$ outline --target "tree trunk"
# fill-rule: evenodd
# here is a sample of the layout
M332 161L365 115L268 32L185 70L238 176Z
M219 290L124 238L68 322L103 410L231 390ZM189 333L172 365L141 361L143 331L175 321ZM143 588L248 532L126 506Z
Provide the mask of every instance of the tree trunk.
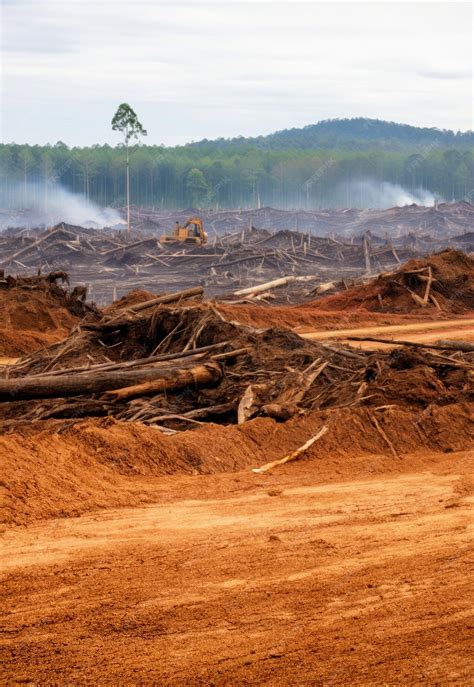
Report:
M185 368L174 370L172 375L155 379L138 384L108 391L106 397L113 400L126 400L135 397L159 393L164 391L192 386L202 386L216 381L222 377L222 367L218 362L210 361L210 362L195 366L191 368Z
M130 185L129 162L129 151L128 142L127 140L126 149L126 184L127 206L127 234L130 235L131 228L130 213Z
M366 270L366 274L370 275L371 273L370 249L370 243L367 234L364 234L363 241L363 246L365 261Z
M204 384L222 378L222 367L218 361L211 361L194 367L184 368L171 367L166 369L159 367L149 367L124 371L94 372L88 374L38 377L34 376L4 380L0 380L0 401L8 401L23 400L35 398L60 398L81 395L100 393L111 390L121 390L125 387L133 387L132 395L139 395L187 386ZM130 391L125 394L120 397L130 397Z
M292 282L302 282L314 280L317 278L312 275L306 276L298 276L290 275L257 285L238 290L234 292L234 296L240 296L260 293L269 290L280 287Z

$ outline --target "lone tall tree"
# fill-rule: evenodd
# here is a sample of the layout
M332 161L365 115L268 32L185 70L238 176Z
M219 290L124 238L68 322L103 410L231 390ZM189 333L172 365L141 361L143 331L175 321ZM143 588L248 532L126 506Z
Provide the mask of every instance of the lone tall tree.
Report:
M129 144L132 139L138 140L140 136L146 136L147 132L143 127L132 107L126 103L119 104L119 106L111 122L113 130L122 132L124 136L124 141L126 149L126 182L127 204L127 232L130 233L130 185L129 162Z

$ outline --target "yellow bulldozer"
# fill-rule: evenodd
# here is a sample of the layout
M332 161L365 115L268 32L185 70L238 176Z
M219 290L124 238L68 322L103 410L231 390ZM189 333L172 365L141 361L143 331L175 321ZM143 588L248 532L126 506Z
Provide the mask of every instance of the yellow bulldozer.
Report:
M187 220L183 226L177 221L171 235L162 235L159 242L163 244L176 243L184 243L193 244L201 246L207 244L208 236L204 229L203 224L201 219L197 217L192 217Z

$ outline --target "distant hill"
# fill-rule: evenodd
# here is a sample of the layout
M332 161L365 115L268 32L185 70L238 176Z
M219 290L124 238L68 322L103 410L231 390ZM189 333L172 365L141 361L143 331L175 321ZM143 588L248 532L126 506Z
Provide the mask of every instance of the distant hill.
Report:
M419 127L376 119L362 118L325 120L300 128L285 129L265 136L247 138L242 136L229 139L220 138L212 141L206 139L190 144L184 147L204 148L210 150L241 148L247 144L263 150L281 150L294 149L307 150L336 148L350 150L365 150L374 148L392 151L416 150L427 147L465 147L474 146L474 131L457 132L435 128Z

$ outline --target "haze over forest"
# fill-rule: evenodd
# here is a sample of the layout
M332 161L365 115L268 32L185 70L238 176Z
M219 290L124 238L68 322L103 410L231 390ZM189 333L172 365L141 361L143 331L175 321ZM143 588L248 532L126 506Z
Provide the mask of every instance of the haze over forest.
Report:
M261 137L207 140L174 147L140 144L133 147L131 154L131 181L133 202L138 205L174 207L246 207L264 205L279 207L386 207L412 203L431 204L436 200L472 199L474 176L473 133L417 127L372 119L358 118L326 121L301 128L288 129ZM8 144L0 145L0 170L2 178L2 205L19 207L45 203L59 192L68 191L104 206L120 207L125 203L124 147L105 145L70 148L61 141L48 146Z

